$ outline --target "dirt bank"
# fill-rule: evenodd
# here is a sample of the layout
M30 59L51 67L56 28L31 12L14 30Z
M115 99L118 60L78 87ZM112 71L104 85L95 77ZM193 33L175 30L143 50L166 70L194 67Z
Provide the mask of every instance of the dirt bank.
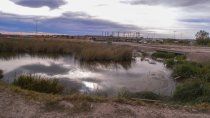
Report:
M151 104L152 105L136 105L122 104L114 102L107 102L97 103L93 102L89 103L91 108L86 111L84 109L85 106L81 107L82 108L78 107L77 111L72 112L72 110L74 106L71 101L68 101L62 100L57 103L57 105L48 105L48 107L47 108L45 103L27 99L26 97L18 92L11 91L9 88L1 87L0 88L0 117L3 118L39 118L51 118L64 117L62 118L69 117L84 117L84 118L88 117L93 118L91 117L104 118L129 118L127 117L140 118L210 118L210 114L209 112L205 112L205 113L195 110L191 109L191 110L183 108L176 108L156 106ZM81 110L83 109L84 111Z

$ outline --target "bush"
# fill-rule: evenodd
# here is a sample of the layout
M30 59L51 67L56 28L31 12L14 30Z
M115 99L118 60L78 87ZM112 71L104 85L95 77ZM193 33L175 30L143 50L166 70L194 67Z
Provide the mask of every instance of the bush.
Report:
M176 65L181 64L185 62L186 56L184 55L179 55L174 58L164 60L166 61L164 62L167 68L174 68L175 66Z
M205 65L201 70L202 75L204 79L206 79L209 83L210 81L210 65L206 64Z
M209 102L210 100L210 87L209 83L206 83L200 80L189 80L185 82L184 83L177 86L173 96L173 99L177 101L184 102Z
M118 98L131 98L131 92L126 89L127 88L123 88L118 91L118 96L117 94Z
M4 71L0 70L0 79L3 78L3 72Z
M186 60L186 55L178 55L174 58L178 61L182 61Z
M182 62L181 62L174 67L174 69L173 76L180 77L183 79L186 79L196 77L200 75L201 68L202 66L198 64L190 62L184 62L186 61Z
M166 59L170 59L181 56L181 57L185 57L185 56L178 54L177 54L170 52L163 51L159 51L152 54L153 59L154 58L159 58Z
M208 46L210 43L210 39L199 39L197 40L196 41L198 45Z
M63 86L60 85L58 81L59 80L52 79L54 80L50 80L48 79L35 76L27 75L23 75L21 76L12 83L16 86L22 87L20 88L24 89L40 92L44 93L48 93L57 94L62 92L63 90Z
M173 68L176 64L177 63L173 60L175 59L169 59L165 61L165 64L167 68Z

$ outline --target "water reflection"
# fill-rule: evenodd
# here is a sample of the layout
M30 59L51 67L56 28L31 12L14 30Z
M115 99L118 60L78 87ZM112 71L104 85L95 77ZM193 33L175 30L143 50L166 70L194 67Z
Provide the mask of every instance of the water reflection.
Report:
M14 80L14 78L24 73L34 74L51 78L55 78L59 79L61 83L66 87L66 91L71 90L79 91L84 92L92 92L96 90L109 91L109 94L114 94L118 90L122 88L126 88L133 92L148 91L152 91L159 94L166 95L171 95L171 93L174 89L175 85L174 81L170 78L171 72L161 63L155 61L155 64L151 64L147 61L141 60L141 58L136 58L135 61L128 63L113 63L85 62L81 62L70 56L59 56L55 58L49 58L41 56L33 56L26 54L16 57L14 56L11 58L0 58L0 68L4 70L4 76L3 80L10 83Z
M130 68L131 68L132 62L133 61L129 62L90 62L80 61L80 67L83 68L88 68L92 70L97 70L97 68L110 68L111 67L116 69L124 67L123 68L127 70Z

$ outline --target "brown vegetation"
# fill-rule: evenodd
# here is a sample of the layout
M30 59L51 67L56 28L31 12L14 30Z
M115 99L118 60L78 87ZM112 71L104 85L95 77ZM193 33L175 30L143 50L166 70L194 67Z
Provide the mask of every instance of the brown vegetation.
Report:
M137 102L129 100L124 99L124 101L117 99L112 101L112 99L106 99L100 98L95 99L94 97L88 97L84 95L72 95L64 97L59 95L55 95L35 92L21 89L18 87L2 84L0 81L0 113L1 111L0 117L38 117L42 118L49 117L123 117L140 117L144 118L157 117L209 117L208 111L204 112L200 111L201 110L209 108L209 104L200 104L194 107L197 108L190 107L184 106L186 107L175 105L177 106L171 105L167 105L160 103L151 104L149 103L145 103L142 101Z
M22 75L16 79L15 80L13 83L15 86L18 86L22 88L23 89L31 90L39 92L46 93L58 94L62 93L64 88L58 81L59 80L45 78L37 76L27 75Z
M69 41L60 41L58 40L50 41L27 39L17 40L19 39L11 40L13 39L2 40L1 38L0 43L0 52L20 53L29 53L34 54L32 53L53 54L67 54L74 55L75 57L84 61L131 61L132 57L132 49L129 47L113 45L103 44L99 44L87 42Z

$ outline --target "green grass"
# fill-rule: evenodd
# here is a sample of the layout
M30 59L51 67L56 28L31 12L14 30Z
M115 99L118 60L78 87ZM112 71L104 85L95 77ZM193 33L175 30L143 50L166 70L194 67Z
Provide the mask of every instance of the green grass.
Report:
M165 62L166 66L172 69L173 71L172 76L178 81L178 85L175 90L172 101L184 103L191 103L195 104L202 103L210 103L210 65L209 63L201 64L199 63L186 61L184 58L180 58L176 59L167 59Z
M179 81L180 80L201 78L207 80L209 83L210 81L210 64L207 63L203 64L198 63L194 62L184 61L186 60L178 61L174 61L174 59L169 59L165 61L166 66L172 69L173 71L172 75L174 78L178 78L177 80Z
M118 93L117 97L120 98L133 99L131 98L140 99L155 100L160 100L161 98L162 97L152 92L147 91L139 92L131 92L124 88L122 90L121 88L118 92Z
M206 80L208 82L210 82L210 63L206 64L204 64L204 65L201 69L200 71L202 75L202 78Z
M60 85L58 81L59 80L51 79L43 78L36 76L27 75L23 75L19 77L13 82L13 85L18 86L23 89L24 89L40 92L45 93L58 94L62 93L63 89L63 86Z
M162 51L158 51L156 52L151 55L153 59L154 57L155 59L159 58L164 59L164 62L167 68L169 68L173 69L175 65L179 64L179 63L184 61L186 58L186 56L185 55L177 54L170 52Z
M206 102L210 103L210 83L205 82L201 80L194 80L190 79L192 80L187 80L183 83L177 86L175 93L174 91L173 99L176 101L178 101L186 103L192 102L193 103L202 103Z
M167 54L169 53L165 53L161 52L162 53L154 53L154 55L164 55L166 56L160 56L158 57L162 57L166 60L164 60L164 64L165 64L167 68L169 68L173 70L172 76L178 80L182 80L196 78L201 78L206 79L209 83L210 81L210 63L198 63L194 62L186 61L186 56L184 55L178 55L172 54L175 56L168 56ZM170 53L169 55L171 55Z
M166 59L175 58L177 55L174 53L162 51L158 51L152 54L153 59L154 58L161 58Z
M177 63L173 60L175 59L168 59L164 61L164 65L165 64L167 68L173 68Z
M173 71L173 76L176 77L180 77L182 79L194 78L199 77L202 75L201 72L202 65L196 63L184 61L182 62L181 62L175 65Z
M196 43L199 45L206 46L210 46L210 39L201 39L199 40L200 39L196 40Z
M19 54L17 53L44 54L64 54L73 55L77 58L83 61L131 61L132 59L132 48L123 46L112 45L93 43L89 42L69 41L63 41L55 40L47 41L31 39L21 39L23 40L17 39L13 39L15 40L9 39L6 40L0 39L0 53L11 52L9 53L14 53Z
M169 53L162 52L158 52L153 54L153 57L160 58L164 58L165 60L166 67L171 68L173 71L172 76L177 79L178 85L175 90L172 100L169 101L172 101L184 103L203 103L207 102L210 103L210 65L209 63L201 64L199 63L186 61L186 57L183 55L177 55Z

